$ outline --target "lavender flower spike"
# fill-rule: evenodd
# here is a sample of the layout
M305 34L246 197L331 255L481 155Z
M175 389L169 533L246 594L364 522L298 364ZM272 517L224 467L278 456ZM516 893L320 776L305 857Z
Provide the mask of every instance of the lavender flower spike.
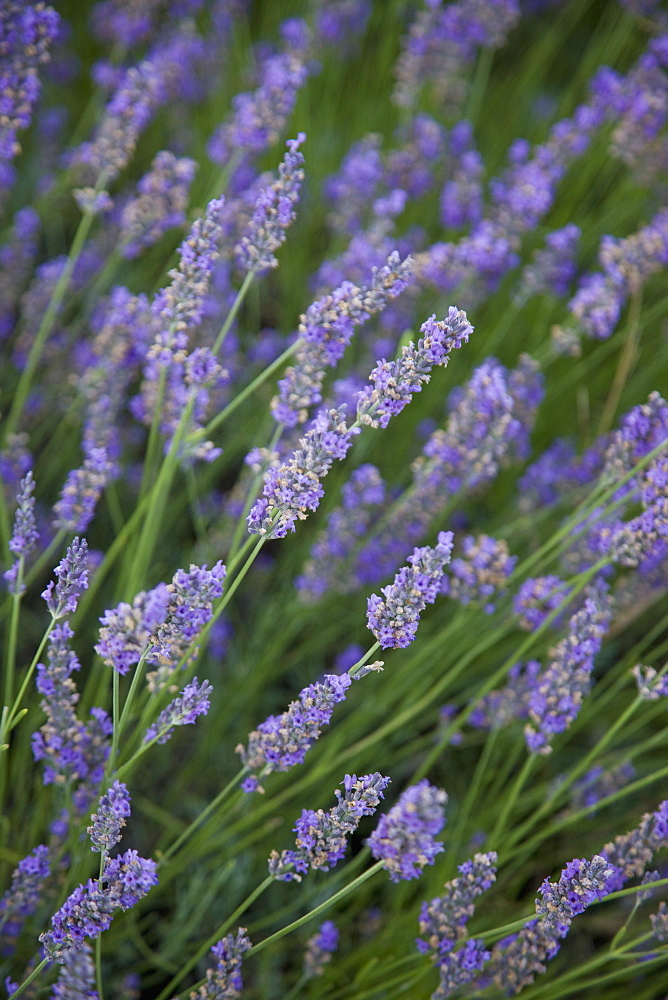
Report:
M75 611L81 592L88 588L88 572L85 568L88 554L88 546L86 540L75 537L66 552L65 556L57 566L54 571L58 579L57 583L51 581L41 595L46 602L49 610L54 620L62 617Z
M190 997L199 1000L236 1000L241 994L243 987L241 974L242 956L252 947L245 928L238 928L237 935L229 934L212 947L211 954L216 961L216 968L208 968L206 974L206 982L195 992L191 993Z
M48 847L44 845L37 845L30 854L19 862L12 875L11 884L0 900L0 953L4 955L11 954L26 918L32 915L39 905L43 886L51 873L51 861Z
M464 312L451 306L446 320L436 322L434 314L420 326L421 336L416 347L413 343L404 346L400 357L394 362L381 361L368 377L374 388L367 387L359 393L357 411L359 421L374 427L386 427L391 417L399 413L410 401L414 393L420 391L423 384L429 382L431 369L435 365L447 366L451 351L467 343L473 329Z
M91 825L87 829L92 845L92 850L102 853L108 853L121 839L121 830L130 814L130 797L127 787L123 782L116 780L110 787L107 793L101 796L98 806L98 811L91 816Z
M323 973L325 964L331 961L332 955L338 948L339 932L333 921L327 920L321 925L318 932L309 939L304 957L304 967L303 974L305 978L309 979Z
M274 850L269 857L269 874L278 880L289 881L301 881L301 875L307 872L309 868L319 868L327 871L341 860L346 850L346 836L356 830L362 817L374 813L390 780L377 772L358 779L356 775L346 775L344 782L344 795L336 789L337 803L327 814L322 810L303 810L293 830L297 833L296 850L284 850L280 855Z
M199 686L196 676L190 683L186 685L180 695L160 713L155 723L147 731L144 738L144 742L149 742L157 737L157 743L166 743L171 736L175 726L182 726L188 724L194 724L198 715L204 715L208 712L210 705L208 696L214 689L205 679Z
M282 715L269 717L249 734L247 750L242 744L236 748L244 764L253 773L244 782L242 786L245 792L262 791L258 781L259 776L278 771L286 771L292 767L303 762L307 751L320 735L322 728L330 722L335 704L345 699L346 692L352 681L348 674L338 675L325 675L323 681L312 684L301 691L298 700L293 701Z
M36 528L34 510L35 501L33 495L35 484L30 470L20 482L20 491L17 497L17 508L15 516L13 532L8 546L10 550L17 558L15 563L4 574L4 578L7 582L9 591L16 594L17 581L20 567L20 560L25 560L35 546L39 538L39 533ZM20 593L26 588L20 583Z
M420 912L419 925L420 933L426 937L416 939L416 946L421 953L432 953L439 965L447 958L464 934L465 925L473 915L475 909L473 900L489 888L496 879L496 866L497 856L494 851L486 854L478 853L470 860L457 867L461 875L446 883L442 895L424 903Z
M275 253L286 239L285 231L296 218L295 207L305 172L301 168L305 158L298 148L306 139L305 133L299 133L296 139L287 141L288 151L279 167L279 177L275 182L261 191L256 203L248 234L242 237L235 250L237 261L243 270L259 274L279 266Z
M453 532L439 532L437 545L432 547L415 548L408 560L409 565L402 568L397 574L392 584L381 589L384 599L374 594L367 600L367 620L369 628L383 648L404 648L412 642L416 634L420 613L428 603L433 603L439 592L444 565L449 562L453 543Z
M375 858L382 859L392 881L408 880L419 877L423 866L434 863L435 855L444 850L443 845L434 839L445 824L444 808L447 798L445 791L434 787L425 779L404 792L394 807L380 819L377 829L366 842Z

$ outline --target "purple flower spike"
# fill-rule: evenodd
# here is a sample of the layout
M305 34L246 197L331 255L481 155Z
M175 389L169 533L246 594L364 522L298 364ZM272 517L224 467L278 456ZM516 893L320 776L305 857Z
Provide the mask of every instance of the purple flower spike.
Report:
M205 680L199 685L196 676L183 690L177 698L161 712L153 726L149 727L144 738L144 742L148 742L156 738L158 743L166 743L171 736L175 726L182 726L188 724L194 724L198 716L207 714L210 707L209 696L214 687Z
M408 559L410 565L402 568L395 577L393 584L381 589L384 599L374 594L367 600L367 620L369 628L383 648L404 648L414 640L421 612L428 603L433 603L438 595L443 574L443 568L451 557L453 532L440 532L436 547L416 548Z
M121 839L121 831L130 813L130 797L127 787L123 782L116 780L110 787L107 793L101 796L98 806L98 811L91 816L92 822L87 831L92 842L92 850L102 853L108 853Z
M339 932L333 921L329 920L320 925L319 932L309 939L304 957L304 969L303 974L305 978L309 979L322 974L327 963L331 961L332 955L338 948L339 938Z
M244 928L238 928L237 935L229 934L214 945L211 950L211 955L216 961L216 968L208 968L206 974L206 981L193 996L200 1000L235 1000L241 995L243 988L241 969L243 955L252 947L251 942Z
M88 588L88 572L85 568L88 555L88 546L86 540L75 537L67 550L65 557L56 567L54 571L59 582L50 581L42 595L54 620L75 612L81 592Z
M425 865L434 863L435 856L444 850L443 845L434 839L445 824L444 808L447 798L445 791L434 787L425 779L404 792L394 807L380 819L377 829L366 842L375 858L383 860L393 882L418 878Z

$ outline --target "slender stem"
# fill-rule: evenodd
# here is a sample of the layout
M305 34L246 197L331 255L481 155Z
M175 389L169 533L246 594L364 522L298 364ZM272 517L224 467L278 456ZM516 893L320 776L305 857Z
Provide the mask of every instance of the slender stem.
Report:
M180 850L183 845L192 835L214 813L227 797L238 785L248 771L247 767L243 767L205 808L198 816L162 855L159 865L163 866L170 858Z

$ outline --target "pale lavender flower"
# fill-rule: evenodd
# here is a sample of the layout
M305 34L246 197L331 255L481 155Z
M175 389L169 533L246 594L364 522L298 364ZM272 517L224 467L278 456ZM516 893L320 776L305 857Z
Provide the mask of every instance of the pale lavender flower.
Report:
M504 592L506 582L517 561L517 557L510 556L507 544L504 540L498 540L486 535L464 537L462 544L462 555L451 561L449 574L444 577L441 592L465 605L473 601L480 602L487 614L496 610L492 598Z
M2 98L0 124L0 160L12 160L22 149L16 137L18 131L27 128L31 120L32 109L40 93L39 67L49 61L49 48L58 31L60 17L53 8L42 2L27 2L23 0L4 0L0 13L0 50L3 59L0 68L0 91Z
M529 578L521 585L513 601L513 609L518 618L518 623L522 629L530 632L538 629L549 615L553 611L566 599L569 593L569 589L566 583L554 574L549 574L545 576ZM552 627L559 627L564 615L559 615L552 621Z
M198 716L207 714L210 707L209 696L214 687L205 680L200 685L196 676L171 703L161 712L153 725L148 728L144 738L145 743L157 738L158 743L166 743L172 735L173 727L189 724L194 724Z
M638 826L627 834L617 836L614 841L606 844L600 854L615 868L615 875L609 879L609 892L620 890L628 879L641 876L657 851L666 847L668 843L668 800L664 800L655 812L644 814Z
M463 153L458 161L453 177L444 184L440 198L440 220L445 227L460 228L477 224L481 221L483 192L482 179L484 172L484 165L481 155L475 150L470 150Z
M212 947L210 954L217 964L213 968L209 967L206 972L206 982L200 986L196 992L192 992L190 996L199 1000L235 1000L241 995L243 988L241 969L243 956L252 946L245 928L238 928L237 935L229 934Z
M335 291L316 300L300 318L298 347L294 365L288 368L283 378L278 382L279 394L271 403L274 419L288 427L306 421L309 407L322 400L321 390L326 368L336 366L350 342L355 328L383 309L406 288L412 277L412 261L409 256L402 261L397 251L392 251L384 267L372 269L371 285L358 286L346 280Z
M668 941L668 912L665 901L661 901L656 914L651 914L650 917L653 932L658 941L664 943Z
M65 951L58 978L52 989L50 1000L99 1000L99 995L96 989L96 970L91 946L85 940L79 949Z
M606 771L599 765L591 769L573 785L571 797L571 807L576 810L593 807L602 799L611 795L623 787L636 776L636 770L630 762L626 761L616 767Z
M374 594L367 600L367 623L382 648L404 648L414 640L419 621L420 613L428 603L433 603L438 595L443 577L443 568L451 557L453 532L439 532L436 547L416 548L408 559L409 565L402 568L395 577L393 584L381 589L384 599Z
M39 216L34 209L27 207L19 210L15 215L12 228L4 244L0 249L0 344L10 336L15 323L17 310L21 295L31 275L38 248L38 236L41 224Z
M339 932L334 922L329 919L321 925L317 933L309 939L304 957L303 974L305 978L309 979L323 974L325 965L331 961L332 955L338 948L339 938Z
M439 966L439 986L432 996L431 1000L446 1000L455 990L471 981L491 957L491 952L485 949L483 939L469 939L457 950L448 954Z
M92 845L92 850L107 854L120 840L122 835L121 830L125 826L127 818L130 814L130 797L127 787L122 781L115 780L109 788L107 792L100 797L96 813L91 814L91 824L87 829Z
M55 567L54 571L58 582L51 581L41 595L46 602L53 619L61 618L75 611L80 595L88 586L88 572L86 568L88 553L88 546L86 540L75 537L67 550L64 559Z
M85 885L78 886L52 918L52 929L39 936L46 957L61 964L64 962L64 954L71 949L80 950L86 938L98 938L111 924L115 909L127 910L143 898L158 881L156 873L157 865L150 859L141 858L135 850L129 850L114 858L106 858L102 878L88 881Z
M663 696L668 696L668 677L664 674L659 676L657 670L651 667L638 664L633 667L631 672L636 681L639 695L645 700L658 700Z
M35 484L30 470L20 482L20 491L17 496L17 508L15 516L13 532L8 545L9 549L17 558L12 567L3 574L11 593L16 593L17 579L21 561L24 561L34 548L39 538L39 533L36 528L34 509L35 501L33 495ZM26 588L21 584L20 594Z
M383 177L383 167L380 147L382 138L377 134L373 133L352 144L343 159L337 173L325 180L324 189L329 209L327 220L329 226L338 232L355 232L361 228L361 221L370 203L377 193Z
M447 961L449 955L466 934L465 926L475 911L474 899L490 888L496 877L496 866L497 856L494 851L485 854L477 853L474 858L458 866L460 876L446 883L442 895L422 904L419 921L419 930L422 937L416 940L417 949L424 954L431 954L439 965Z
M583 912L594 900L603 898L610 890L606 884L615 871L604 857L596 855L590 862L575 858L563 871L558 883L551 883L546 879L539 889L543 899L536 899L536 911L548 929L558 931L561 937L565 935L574 916Z
M255 502L247 518L249 533L263 535L269 538L282 538L290 531L294 531L296 521L305 519L308 511L316 510L324 493L320 480L326 476L335 460L344 458L353 443L353 437L359 433L359 428L346 426L344 407L318 412L304 438L300 438L300 446L286 463L270 468L265 477L263 496Z
M60 498L54 507L54 526L70 531L85 532L94 516L96 505L110 477L113 468L104 447L93 447L87 455L81 468L71 471L62 489Z
M304 174L302 167L304 158L298 147L307 139L304 133L299 133L296 139L287 141L288 151L278 169L278 179L262 189L255 203L255 209L250 225L235 249L236 260L242 270L259 274L279 266L274 252L285 242L287 229L296 218L295 206L299 198L299 193Z
M337 46L337 52L343 54L339 46L345 46L346 51L350 49L351 41L362 35L367 25L371 12L372 5L370 0L322 0L315 12L315 32L316 40L323 44Z
M388 813L382 816L375 831L366 841L374 858L383 861L383 867L388 871L393 882L418 878L424 866L433 864L437 854L444 850L443 844L435 839L445 824L444 810L447 799L445 791L433 786L425 779L405 791Z
M249 734L247 748L240 744L236 749L245 765L252 773L243 783L242 788L247 792L260 789L258 778L276 771L286 771L303 761L308 750L319 737L323 727L329 724L335 704L343 701L352 682L350 676L344 675L325 675L323 681L308 685L280 716L270 716Z
M576 255L581 232L580 228L572 223L547 235L544 248L534 253L529 264L523 270L515 298L518 303L522 303L532 296L541 293L547 293L560 297L566 294L576 272Z
M612 615L611 608L603 603L600 608L593 599L587 597L582 608L569 619L567 635L552 651L550 664L538 677L529 702L529 717L532 724L525 727L525 737L529 751L546 755L551 752L550 744L554 735L566 730L579 713L584 697L589 691L594 658L600 649Z
M432 367L436 365L447 366L451 351L460 348L468 341L473 329L464 312L451 306L445 319L437 322L433 314L420 328L420 337L416 346L412 343L404 346L400 357L394 362L381 361L368 377L374 387L367 387L358 395L357 414L360 422L375 427L387 427L391 417L399 413L410 401L414 393L420 391L423 384L429 381Z
M541 669L541 663L535 659L514 664L509 671L505 687L491 691L478 702L469 717L469 723L475 727L485 729L499 729L519 719L528 718L529 706Z
M390 780L376 772L359 778L355 775L346 775L344 782L344 794L335 789L338 804L326 813L322 810L303 810L294 828L296 835L296 849L283 851L280 855L273 849L269 859L269 874L278 880L289 881L301 881L301 876L311 868L327 871L341 860L347 847L347 835L356 830L362 817L374 813Z
M7 955L13 951L25 919L33 914L39 905L44 884L51 874L51 862L48 846L38 845L30 854L19 862L11 877L11 884L0 900L0 954Z
M194 160L187 158L177 158L171 152L164 150L157 153L152 163L150 171L142 177L137 186L137 196L128 200L123 206L119 220L122 256L131 259L137 257L144 248L152 246L168 229L184 224L190 186L197 166Z

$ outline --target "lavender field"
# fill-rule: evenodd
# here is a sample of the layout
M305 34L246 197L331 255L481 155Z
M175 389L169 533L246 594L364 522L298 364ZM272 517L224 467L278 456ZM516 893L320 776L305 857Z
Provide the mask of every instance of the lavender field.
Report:
M0 0L0 831L0 979L6 996L63 1000L390 1000L668 998L668 8L655 0Z

